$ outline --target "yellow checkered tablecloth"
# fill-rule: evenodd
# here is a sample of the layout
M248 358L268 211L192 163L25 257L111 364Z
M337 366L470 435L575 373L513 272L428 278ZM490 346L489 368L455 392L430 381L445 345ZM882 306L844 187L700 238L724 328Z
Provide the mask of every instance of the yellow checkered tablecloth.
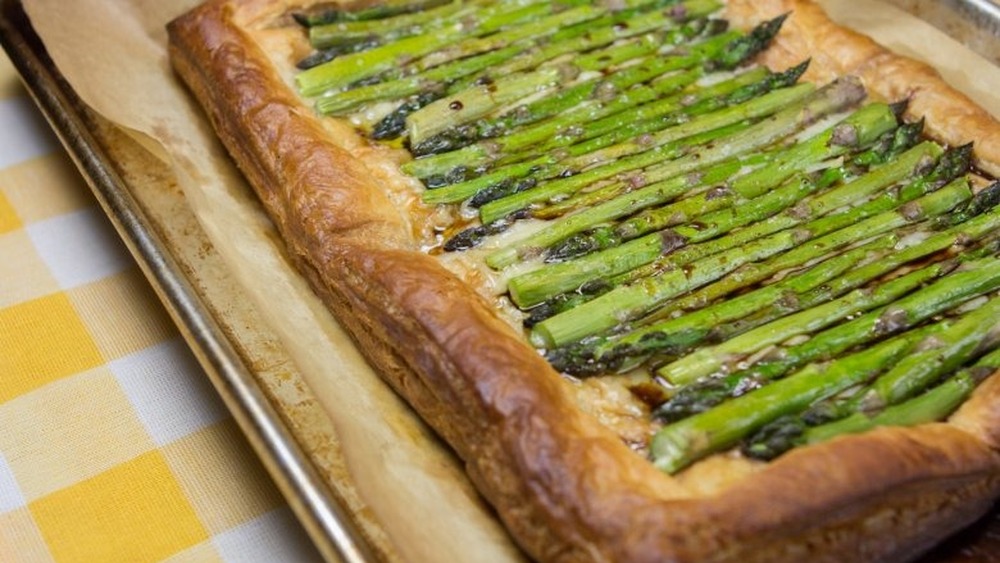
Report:
M91 561L311 561L319 558L208 381L86 186L17 81L13 67L5 57L0 62L0 562Z

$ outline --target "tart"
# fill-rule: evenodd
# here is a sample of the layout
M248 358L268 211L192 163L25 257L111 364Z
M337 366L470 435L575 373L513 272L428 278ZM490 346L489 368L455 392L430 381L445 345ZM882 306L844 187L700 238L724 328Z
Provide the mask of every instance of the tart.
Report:
M339 5L273 0L210 0L169 24L171 59L282 235L289 256L380 375L456 450L472 480L526 554L543 561L897 560L914 557L985 512L1000 494L1000 354L1000 264L996 257L1000 124L933 71L833 22L811 1L442 2L431 0Z

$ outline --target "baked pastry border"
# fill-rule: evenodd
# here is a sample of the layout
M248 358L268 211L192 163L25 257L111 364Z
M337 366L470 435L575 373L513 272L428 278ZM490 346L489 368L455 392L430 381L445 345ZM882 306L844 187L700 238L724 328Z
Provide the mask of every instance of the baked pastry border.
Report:
M833 561L913 557L987 510L1000 491L1000 378L991 376L949 422L910 428L888 428L793 451L718 494L699 497L628 449L615 435L575 407L553 369L470 288L414 246L405 220L372 184L363 160L331 135L283 80L243 24L282 12L294 3L281 0L210 0L169 25L171 61L207 113L218 134L260 198L286 244L290 259L303 273L376 369L460 455L477 487L494 507L518 543L532 556L542 560L689 561L797 559L807 557ZM857 71L873 93L888 99L909 95L911 111L924 113L932 133L948 144L958 144L967 130L978 140L997 140L1000 129L992 118L946 84L928 67L888 52L865 37L834 25L816 5L806 0L729 1L732 20L741 27L789 10L793 14L764 62L780 66L783 57L803 58L802 48L826 54L810 67L817 76ZM985 142L977 146L980 167L989 171L1000 169L1000 148Z

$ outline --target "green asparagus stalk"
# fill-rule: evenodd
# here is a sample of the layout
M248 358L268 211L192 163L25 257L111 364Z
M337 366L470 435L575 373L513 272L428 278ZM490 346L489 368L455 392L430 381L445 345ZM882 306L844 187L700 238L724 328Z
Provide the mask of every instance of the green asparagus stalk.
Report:
M436 135L462 127L466 124L514 101L537 95L537 91L525 87L513 89L510 97L501 96L499 83L507 78L501 77L483 86L469 88L433 103L410 116L408 127L411 147L415 154L426 154L425 145ZM564 84L572 83L579 73L585 71L604 71L630 58L640 57L662 48L665 43L681 42L699 33L704 26L674 25L674 29L664 36L657 34L647 34L624 45L616 44L579 57L568 63L556 66ZM537 25L542 30L558 29L561 21L569 20L574 11L566 11L539 21ZM473 97L480 102L472 106L464 98L470 91L493 95L489 96ZM574 94L581 97L582 91L569 88L569 102L573 102ZM526 74L549 72L551 68L541 67ZM490 36L491 43L499 43L499 39ZM642 49L624 49L634 44ZM550 94L545 97L560 97L559 94ZM663 64L664 72L672 67ZM589 7L582 7L575 10L581 12ZM681 68L681 64L673 64L673 68ZM593 8L586 16L593 17ZM521 26L528 31L532 31L529 26ZM493 100L493 104L487 104L486 100ZM439 143L430 143L437 148ZM512 31L500 35L511 35ZM585 17L582 12L577 18ZM629 74L637 73L634 68ZM515 91L520 97L514 97ZM706 2L706 6L714 4ZM633 76L632 80L640 79Z
M406 120L411 114L448 94L455 94L467 89L482 86L489 88L495 81L492 76L506 77L521 71L534 69L539 65L560 55L606 44L612 41L617 35L606 33L602 34L598 31L565 41L544 44L541 48L533 48L524 52L530 45L525 42L518 42L506 48L460 59L454 62L442 64L413 76L404 76L393 81L357 87L334 95L321 98L317 104L319 110L327 113L345 109L364 101L381 97L396 97L416 91L420 91L399 106L375 126L374 139L394 139L406 131ZM435 153L448 149L451 145L447 131L410 148L414 154ZM467 169L478 161L460 150L445 154L451 164L446 167ZM688 0L684 14L696 14L717 8L716 0ZM435 175L430 172L435 165L445 165L439 161L430 161L425 158L404 167L404 171L410 167L417 166L415 175L422 178ZM695 24L688 24L669 33L665 41L696 34L699 27ZM628 70L615 74L614 80L625 82L642 78L637 71ZM467 130L477 130L480 125L448 129L460 140ZM664 71L677 65L669 61L664 65L634 65ZM650 17L645 17L634 29L648 31ZM610 31L625 37L633 35L631 31L617 33L621 26L614 26ZM488 120L481 127L494 131L499 125ZM498 67L495 62L509 59L513 53L522 53ZM422 59L413 65L424 69L426 59ZM545 37L535 38L533 42L545 41ZM664 84L659 90L665 91L670 84ZM698 77L692 73L689 81L693 81ZM478 159L486 159L484 152ZM678 89L686 84L676 84Z
M656 171L652 168L643 169L639 163L639 168L628 170L612 177L606 177L610 170L602 167L592 168L574 176L569 174L561 174L555 177L546 177L545 171L532 173L529 177L512 184L504 182L477 193L470 201L470 205L481 208L495 201L526 190L535 188L540 182L565 180L587 189L587 182L594 182L590 185L611 185L622 182L629 184L635 187L659 182L666 178L677 177L676 171ZM669 162L699 147L720 143L750 129L753 125L753 120L740 120L718 128L699 132L657 146L643 154L625 155L618 161L611 160L610 164L625 162L626 157L648 158L651 151L655 151L660 157ZM748 161L753 160L755 155L745 155L743 160ZM692 121L693 129L700 126ZM534 217L535 209L528 209Z
M898 252L890 253L815 290L816 295L806 295L801 300L806 303L821 300L859 286L906 264L952 247L966 246L981 240L1000 225L995 210L976 219L939 233L934 232L926 226L906 235L889 234L882 237L887 243L895 245L901 240L921 240L917 243L904 245ZM738 269L732 274L716 282L663 305L656 313L643 320L644 323L654 322L659 318L668 318L675 313L695 309L731 293L765 280L791 266L779 256L759 264L749 264ZM992 242L974 251L965 251L970 259L989 254ZM611 279L610 285L615 286L628 280ZM799 256L803 260L807 260L809 256ZM938 219L945 219L953 212Z
M684 108L684 102L694 102L714 96L722 96L744 85L768 79L765 68L710 87L691 89L682 95L675 94L702 76L704 71L696 66L711 52L720 50L731 36L726 35L692 46L686 55L671 57L654 57L622 70L601 82L611 84L613 91L616 84L626 84L644 75L644 68L648 67L664 77L647 85L639 85L625 90L608 100L599 98L591 100L551 118L458 150L423 157L404 165L403 172L422 178L444 173L456 166L475 166L490 163L502 154L505 164L524 160L523 154L529 149L533 155L554 147L542 147L540 143L550 140L565 131L574 132L560 146L582 139L589 139L600 136L635 122L635 111L661 115ZM449 148L449 143L428 141L427 147L417 147L417 154L421 155ZM543 108L527 109L529 118L548 112L544 99L537 103ZM490 130L500 127L504 121L502 116L497 121L485 123L484 128ZM632 108L640 108L655 102L654 112L646 109L627 112ZM452 132L455 137L462 137L462 132ZM516 109L512 113L520 116L520 111ZM640 135L636 129L629 134Z
M781 416L801 411L811 403L829 397L876 375L904 355L916 342L915 334L904 334L864 350L825 364L811 364L792 375L717 406L707 411L663 427L654 436L651 442L651 455L654 465L665 472L674 473L703 457L734 445L750 433Z
M704 213L672 229L672 235L683 238L685 244L694 244L710 239L739 227L765 219L784 210L818 189L820 185L811 179L799 176L757 198L746 200L735 197L730 193L718 193L723 190L712 191L710 196L701 195L680 202L676 207L698 209L687 202L708 202ZM550 259L558 261L577 256L584 253L618 245L624 240L650 232L648 226L641 231L631 230L631 220L622 225L607 228L601 238L595 237L593 232L583 241L590 244L580 245L576 240L572 240L551 250L548 255ZM658 227L665 227L674 222L682 222L684 215L676 214L658 213L657 222L662 222Z
M324 25L340 22L346 22L380 20L400 15L421 11L425 12L446 3L449 0L384 0L380 5L356 10L346 10L321 6L293 13L293 17L301 26L310 27Z
M626 358L659 353L679 354L686 347L706 338L720 341L785 315L824 303L866 283L885 275L906 264L947 248L973 244L990 229L979 226L965 230L932 235L921 243L901 250L894 248L898 239L897 235L882 236L846 254L862 252L866 263L810 289L809 285L817 270L837 267L837 261L848 257L844 254L821 263L801 274L791 274L781 281L701 309L697 308L710 300L696 293L679 299L658 311L654 317L668 320L654 321L628 334L579 344L549 352L558 368L573 374L585 375L617 369ZM663 408L661 415L671 419L689 414L692 408L703 410L711 406L711 402L776 377L796 366L816 358L818 353L829 354L831 338L835 341L842 329L836 328L816 336L805 345L781 353L779 360L765 360L750 369L682 387ZM910 312L911 316L935 314L954 305L954 300L965 295L929 290L917 303L920 307ZM967 249L959 256L962 262L994 255L999 242L989 238L975 249ZM867 322L874 326L880 316L864 316L850 323L847 333L874 336L869 332L852 328ZM958 261L953 260L939 264L943 272L956 266ZM670 313L697 309L678 318ZM967 289L972 292L979 286L972 282ZM545 317L534 320L535 325Z
M517 127L531 124L570 111L576 115L587 109L594 113L611 111L602 107L628 88L689 66L688 61L695 60L695 54L671 58L654 53L612 73L580 81L560 90L509 110L499 116L480 119L472 123L453 126L420 143L410 146L415 156L437 155L462 148L474 142L509 134ZM699 68L686 71L681 80L661 84L659 88L641 87L637 91L644 93L668 92L686 86L703 73ZM525 137L544 138L546 132L552 130L558 120L541 128L532 129L529 136L525 130L514 138L504 141L514 150L521 150ZM461 160L477 164L485 161L491 154L483 152L484 144L479 144L461 153ZM667 44L676 43L680 39L695 35L699 28L690 23L674 30L666 40ZM446 159L442 156L423 165L429 169L431 165L444 166L459 159L459 154ZM560 67L565 71L578 70L568 63ZM564 115L561 121L569 122L570 117ZM629 97L634 99L637 92L630 92Z
M764 259L785 252L776 262L781 269L792 268L812 258L817 258L864 238L886 232L945 212L972 196L967 181L961 180L916 200L899 209L879 214L825 235L810 239L815 234L806 229L791 229L758 239L742 246L689 262L631 285L619 287L589 302L539 323L532 331L532 341L541 347L559 346L612 328L630 319L639 317L670 298L718 279L744 264ZM839 214L846 220L865 207L861 206ZM515 295L514 277L510 282L511 296Z
M514 59L491 70L490 75L501 76L528 69L561 56L593 51L597 48L606 46L619 39L627 39L653 31L670 29L675 25L685 22L700 27L697 21L716 11L720 6L717 0L687 0L681 3L674 0L658 0L612 12L598 19L567 27L552 34L551 39L529 56ZM705 32L717 34L720 30L717 23L710 22ZM616 34L602 33L603 26L610 26Z
M717 143L723 142L733 127L737 127L735 134L745 131L755 119L774 112L778 108L800 99L812 91L812 86L804 84L769 93L744 103L699 116L651 135L644 136L639 140L622 143L589 153L581 157L566 159L558 165L570 169L587 169L581 173L567 178L551 180L565 185L582 186L608 178L613 172L612 168L621 168L627 158L634 157L639 161L628 165L639 169L651 158L669 160L674 153L681 155L692 146L702 144L692 141L698 136L709 135L708 140ZM487 223L494 218L486 208L480 214ZM658 175L645 174L643 182L658 179ZM610 166L588 169L590 165L610 162Z
M728 142L705 147L673 160L659 172L663 179L695 170L705 166L723 161L740 153L766 146L796 131L822 117L851 106L863 97L864 91L857 79L843 78L819 90L813 95L767 118L741 133L731 137ZM592 169L573 177L543 183L536 187L489 203L480 208L481 221L488 222L535 203L571 195L591 182L664 161L665 156L663 146Z
M329 62L302 72L296 75L296 83L300 93L307 97L314 97L327 91L341 89L359 80L397 68L401 59L406 58L412 59L440 50L453 43L475 41L479 35L485 35L505 26L511 26L509 30L494 34L495 39L494 48L505 46L519 39L545 30L540 21L553 22L549 18L538 18L541 14L554 12L555 7L547 3L502 3L475 11L457 21L450 17L443 26L428 33L401 38L369 50L339 57ZM585 10L582 14L574 9L554 15L572 21L572 17L593 17L593 10Z
M557 294L571 290L594 278L608 278L653 262L662 256L665 264L655 266L654 272L666 268L683 266L687 262L763 240L765 250L772 249L785 249L808 238L829 232L832 227L842 226L869 215L869 208L861 206L838 215L837 224L827 221L817 226L827 227L823 231L814 224L808 224L799 231L791 231L786 229L822 215L826 211L885 188L906 177L928 156L940 150L933 143L926 143L912 149L892 164L876 170L853 183L827 193L819 204L795 215L782 215L778 228L771 229L750 227L751 238L742 232L684 249L687 240L671 231L644 236L611 249L568 262L550 265L512 278L508 284L513 300L521 307L529 307Z
M426 32L453 22L458 18L470 15L476 10L481 2L457 2L453 1L430 9L383 18L357 18L352 20L322 21L330 17L303 15L297 19L309 28L308 33L311 46L321 49L343 42L345 38L354 39L361 37L381 37L385 42L422 32Z
M943 216L939 220L939 227L948 227L960 224L970 218L981 214L1000 205L1000 181L997 181L987 187L980 190L976 194L968 203L962 206L953 213ZM971 145L967 148L971 153Z
M482 121L471 126L453 128L413 148L416 155L423 155L452 150L483 137L494 137L519 125L534 123L546 117L563 114L560 118L526 131L521 131L513 138L504 141L504 162L515 162L522 147L549 140L548 144L538 146L538 152L544 152L617 129L621 123L629 124L663 115L678 108L678 98L663 99L663 95L670 92L675 81L657 83L625 93L624 88L676 70L691 69L685 74L693 78L702 75L707 62L731 53L730 47L745 37L731 31L697 43L685 45L674 52L649 56L619 70L610 76L595 78L514 110L496 119ZM758 82L757 90L744 90L744 98L735 98L727 103L736 103L766 91L794 83L805 68L796 67L794 79L788 80L783 73ZM653 100L659 101L642 109L643 115L621 114L619 120L586 126L600 116L611 115L624 105ZM671 31L665 43L669 45L680 43L696 35L705 24L687 24ZM593 56L594 64L579 59L572 63L582 69L599 70L606 67L594 68L598 61L602 66L613 62L597 51ZM486 156L481 145L462 152L463 159L482 160ZM717 84L704 90L706 99L718 91L720 99L723 92ZM726 82L749 84L748 77ZM570 130L574 133L553 138L556 133ZM760 69L761 80L767 75L765 69ZM720 107L698 109L699 113ZM587 121L577 119L587 114ZM697 100L683 99L689 104ZM625 96L620 100L614 100L618 96Z
M658 125L642 125L624 118L610 124L604 120L586 121L580 127L581 135L588 136L592 133L601 133L587 148L570 147L567 151L551 151L505 164L480 177L425 192L424 200L429 203L452 203L461 201L482 190L500 184L527 178L537 180L557 177L568 169L560 163L568 156L582 154L614 143L618 135L613 132L617 129L631 135L640 136L642 130ZM555 118L489 141L452 152L412 161L403 167L405 172L426 179L443 170L451 171L458 167L481 165L512 149L522 150L543 139L555 134L581 115L570 112ZM684 72L669 77L650 89L657 91L667 88L671 91L679 90L694 81L700 73ZM723 88L733 87L755 75L747 74L709 89L698 89L693 97L708 96ZM630 90L627 94L602 107L602 111L616 105L630 102L635 92ZM682 96L672 96L667 98L676 110L682 106ZM677 111L678 117L687 116L687 112ZM531 173L524 172L526 163Z
M316 104L317 111L324 114L340 114L353 109L367 102L398 99L428 91L443 92L449 82L455 79L479 72L520 53L529 48L531 44L516 44L506 47L438 66L417 74L389 81L357 87L337 94L320 98Z
M695 210L705 210L728 204L727 197L715 197L715 194L704 194L677 208L651 211L623 223L616 230L621 236L630 238L648 232L670 226L678 215L682 217L693 215ZM892 174L895 168L889 167L872 173L825 194L803 201L808 210L798 209L794 215L803 215L814 216L822 214L824 210L836 208L850 201L856 201L872 193L875 188L885 184L883 176ZM773 179L784 178L784 174L772 174L767 178L764 173L768 170L760 170L745 177L736 179L728 192L733 196L745 200L756 197L774 187ZM791 227L797 219L787 215L776 218L772 223L782 223L782 228L774 224L774 229ZM966 157L964 167L952 166L948 168L949 172L957 169L961 173L968 169L968 161ZM909 154L917 158L925 158L920 148ZM898 160L904 167L912 161L906 155ZM773 166L788 173L791 168L780 163ZM951 173L944 182L933 186L937 187L955 178L959 174ZM937 178L928 178L923 184L936 184ZM820 186L825 182L817 181ZM701 218L700 222L708 222ZM840 151L829 151L835 153Z
M991 266L979 273L959 273L945 283L936 283L911 295L888 307L869 313L849 322L819 333L805 343L783 349L749 368L719 377L707 378L688 383L656 411L657 417L670 421L708 410L720 402L766 384L809 362L828 360L851 348L891 334L906 330L967 300L997 289L1000 284L996 268Z
M582 233L563 242L549 251L549 260L563 260L602 249L653 231L692 221L697 225L713 225L717 219L704 213L729 207L731 212L744 205L764 204L769 198L752 199L775 187L797 169L812 165L815 156L797 159L791 165L780 155L775 161L744 177L738 177L725 186L698 194L673 204L649 210L616 225L605 227L606 235L599 230ZM800 223L804 215L816 214L809 206L813 199L823 200L823 195L803 201L794 213L773 217L740 233L743 240L750 240ZM831 175L829 168L814 183L816 189L824 189L834 182L846 178L841 166ZM833 192L832 197L847 191L854 196L840 199L858 199L864 195L865 182ZM910 133L920 130L908 124L886 134L890 139L900 134L905 138L916 138ZM905 144L886 146L879 145L858 156L862 158L876 152L910 148ZM689 243L706 239L715 232L725 232L721 228L702 230L698 236L689 239ZM835 145L823 144L828 149L820 155L830 157L841 151ZM810 213L803 213L803 205ZM913 198L899 199L906 202Z
M882 426L913 426L942 420L950 414L970 396L978 384L1000 369L1000 350L996 350L983 358L973 366L962 370L942 383L922 394L899 404L890 406L873 415L861 411L841 420L805 429L800 445L816 444L847 433L860 433Z
M718 302L687 314L640 328L625 335L605 337L595 342L590 339L548 352L547 357L558 370L577 375L592 375L617 370L626 358L646 356L653 353L682 354L691 346L709 337L717 326L740 318L782 299L787 299L787 295L802 293L828 282L865 259L876 250L884 250L886 244L880 240L880 244L867 244L824 261L796 275L791 275L777 283L759 288L731 299Z
M703 347L661 368L657 373L672 382L691 381L714 373L727 371L751 354L799 335L807 335L837 323L851 315L867 311L886 305L951 270L951 264L935 263L870 289L866 288L853 291L844 296L806 310L779 319L729 339L715 346Z
M607 102L598 99L566 112L559 117L518 132L510 138L496 139L488 145L475 145L440 158L420 159L403 168L405 172L422 178L442 173L454 166L481 163L491 158L492 154L503 153L509 163L512 155L525 147L533 146L563 130L575 133L543 147L538 147L542 152L614 131L627 124L639 123L640 114L626 114L615 120L594 122L601 117L615 115L630 107L655 100L659 100L652 108L640 110L649 117L650 112L661 115L682 107L680 102L693 102L699 99L672 97L662 100L663 96L689 84L703 72L697 65L704 66L715 57L723 57L734 49L733 45L743 42L746 38L734 32L721 35L687 47L685 54L663 57L648 63L641 63L626 71L622 80L627 80L636 68L649 64L661 74L671 70L694 69L679 76L656 81L647 87L631 89ZM804 64L767 81L767 89L776 88L794 83L804 70ZM606 52L597 52L591 59L596 62L589 63L584 59L575 59L574 66L585 69L600 64L603 69L613 62ZM749 83L750 76L736 79L703 90L705 98L724 93L729 85L740 86ZM450 143L430 143L430 148L424 149L418 147L418 153L450 147ZM769 22L762 25L771 34L776 33L776 27ZM681 37L689 33L682 28L671 32ZM741 49L734 50L748 55L754 52ZM750 34L758 42L763 38L758 34ZM487 124L486 129L495 129L495 124ZM640 131L631 131L631 135L639 135ZM454 133L455 137L462 138L462 133ZM759 48L764 43L755 43Z
M966 315L946 328L924 338L916 345L913 353L903 358L864 390L836 403L827 403L819 419L806 414L780 418L765 426L752 436L744 447L744 452L753 457L771 459L798 445L826 439L849 429L861 430L871 426L872 417L889 412L885 418L893 417L893 413L911 412L912 405L906 409L892 408L921 393L936 382L944 375L955 370L983 351L995 347L1000 323L1000 299L993 299L977 310ZM937 407L928 412L923 412L920 421L935 420L949 412L955 405L955 396L970 392L973 381L968 371L955 377L968 379L954 389L963 393L948 393L949 400L942 404L935 400L924 399L916 404L928 406L926 402Z
M499 269L510 265L527 253L534 254L541 248L548 248L576 234L600 224L673 199L697 186L710 186L722 182L756 160L770 160L774 153L765 153L757 159L734 158L711 166L693 175L679 176L651 185L558 220L548 227L489 256L486 261L491 267ZM761 173L753 174L753 181L736 181L729 190L707 192L663 208L660 213L669 219L675 217L692 217L702 210L710 210L726 202L723 194L747 197L757 195L785 180L790 175L813 164L836 156L851 147L830 143L835 128L831 128L818 136L822 141L809 144L811 151L803 151L790 160L785 156L778 157L774 163L761 169ZM847 118L842 122L854 127L859 146L864 147L872 140L884 134L895 125L895 119L887 105L873 104L864 107ZM615 234L623 238L628 237L621 226ZM594 247L585 238L577 246ZM914 128L907 126L904 132L908 137ZM630 239L641 232L634 231Z
M738 172L745 164L740 158L734 158L715 165L697 174L679 176L647 186L606 202L600 205L584 209L579 213L567 216L554 222L546 228L493 253L487 257L487 264L494 269L501 269L510 265L529 254L550 247L563 240L590 227L627 215L643 208L672 200L700 186L710 186L724 181Z
M805 294L798 295L793 299L775 301L771 306L747 315L738 322L723 326L717 326L713 333L713 338L725 338L729 335L742 332L794 311L808 308L826 301L890 271L886 268L895 261L883 259L855 270ZM971 146L948 149L933 171L901 188L884 192L864 204L863 208L868 215L886 211L904 204L951 181L967 171L971 162ZM835 215L827 220L820 220L812 223L812 227L820 231L830 230L846 224L846 220Z
M564 81L572 80L573 76L568 76L563 67L548 67L525 73L521 73L501 78L492 83L464 90L454 95L439 99L411 114L407 121L407 132L412 146L418 146L428 138L444 130L477 118L492 111L494 108L555 87Z
M944 374L954 370L965 363L986 345L995 345L1000 337L1000 299L992 299L966 315L949 329L903 360L891 370L876 380L868 391L858 398L859 407L867 411L880 409L911 397Z

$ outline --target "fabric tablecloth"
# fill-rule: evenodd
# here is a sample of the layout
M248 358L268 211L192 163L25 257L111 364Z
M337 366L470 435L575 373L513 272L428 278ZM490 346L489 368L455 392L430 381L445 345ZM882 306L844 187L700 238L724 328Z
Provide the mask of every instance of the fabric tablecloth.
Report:
M318 555L250 448L101 209L20 84L8 59L0 59L0 562L297 561L318 560Z

